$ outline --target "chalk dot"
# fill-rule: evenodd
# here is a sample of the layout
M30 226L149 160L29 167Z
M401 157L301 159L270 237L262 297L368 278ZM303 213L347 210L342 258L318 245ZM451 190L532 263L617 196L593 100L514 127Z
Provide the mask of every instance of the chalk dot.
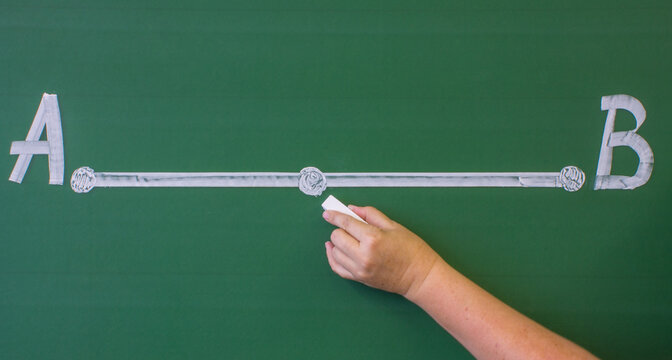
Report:
M95 177L94 170L89 167L81 167L73 172L70 183L73 190L77 193L88 193L95 185L96 180Z
M561 171L559 176L559 180L563 187L566 191L573 192L579 190L583 185L585 181L585 175L583 171L577 167L573 166L565 166Z
M327 186L326 178L322 172L318 169L314 167L306 167L300 171L299 184L299 189L304 193L308 195L315 196L320 196Z

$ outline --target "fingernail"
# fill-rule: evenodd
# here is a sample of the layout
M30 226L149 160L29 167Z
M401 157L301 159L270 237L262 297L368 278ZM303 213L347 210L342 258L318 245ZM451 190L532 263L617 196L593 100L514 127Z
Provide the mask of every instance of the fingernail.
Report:
M329 216L330 216L327 211L324 211L323 213L323 217L325 220L329 220Z

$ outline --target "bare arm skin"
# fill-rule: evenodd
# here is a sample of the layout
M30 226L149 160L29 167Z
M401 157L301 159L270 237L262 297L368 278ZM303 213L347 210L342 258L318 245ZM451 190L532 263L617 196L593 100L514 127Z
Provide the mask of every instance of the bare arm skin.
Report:
M349 208L370 224L365 224L347 215L332 211L324 211L323 218L338 228L331 233L331 240L325 243L328 262L335 273L344 278L360 282L372 287L399 294L421 307L478 359L596 359L593 355L577 345L547 329L505 304L456 271L420 238L373 207L357 207L350 204Z

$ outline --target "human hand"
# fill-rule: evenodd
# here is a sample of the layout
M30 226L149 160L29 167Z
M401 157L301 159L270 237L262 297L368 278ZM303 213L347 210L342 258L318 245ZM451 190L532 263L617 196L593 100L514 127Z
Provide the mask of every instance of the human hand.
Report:
M338 227L331 233L331 241L325 242L327 258L332 270L345 279L354 280L375 288L400 294L408 298L420 287L434 265L441 258L422 239L401 225L393 221L373 207L358 207L350 204L349 208L369 224L366 224L340 212L332 211L325 211L322 216L330 223Z
M448 265L420 238L401 225L391 220L373 207L357 207L350 204L349 208L369 224L361 222L348 215L333 211L325 211L323 215L326 220L339 228L332 232L330 241L325 243L327 257L332 270L343 278L358 281L372 287L401 294L422 308L459 341L477 358L488 359L511 358L594 359L595 357L579 346L536 323L497 299Z

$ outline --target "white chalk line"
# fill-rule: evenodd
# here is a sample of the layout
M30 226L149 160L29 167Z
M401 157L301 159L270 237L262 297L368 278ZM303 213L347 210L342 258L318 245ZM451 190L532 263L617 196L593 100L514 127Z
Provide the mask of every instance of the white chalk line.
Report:
M300 173L282 172L94 172L91 168L85 167L77 169L72 175L71 186L75 192L85 193L96 187L299 187L301 191L309 195L319 196L328 186L333 187L524 187L563 188L568 191L575 191L581 188L585 179L584 171L569 165L560 172L467 172L423 173L406 172L384 173L324 173L313 167L304 168Z

